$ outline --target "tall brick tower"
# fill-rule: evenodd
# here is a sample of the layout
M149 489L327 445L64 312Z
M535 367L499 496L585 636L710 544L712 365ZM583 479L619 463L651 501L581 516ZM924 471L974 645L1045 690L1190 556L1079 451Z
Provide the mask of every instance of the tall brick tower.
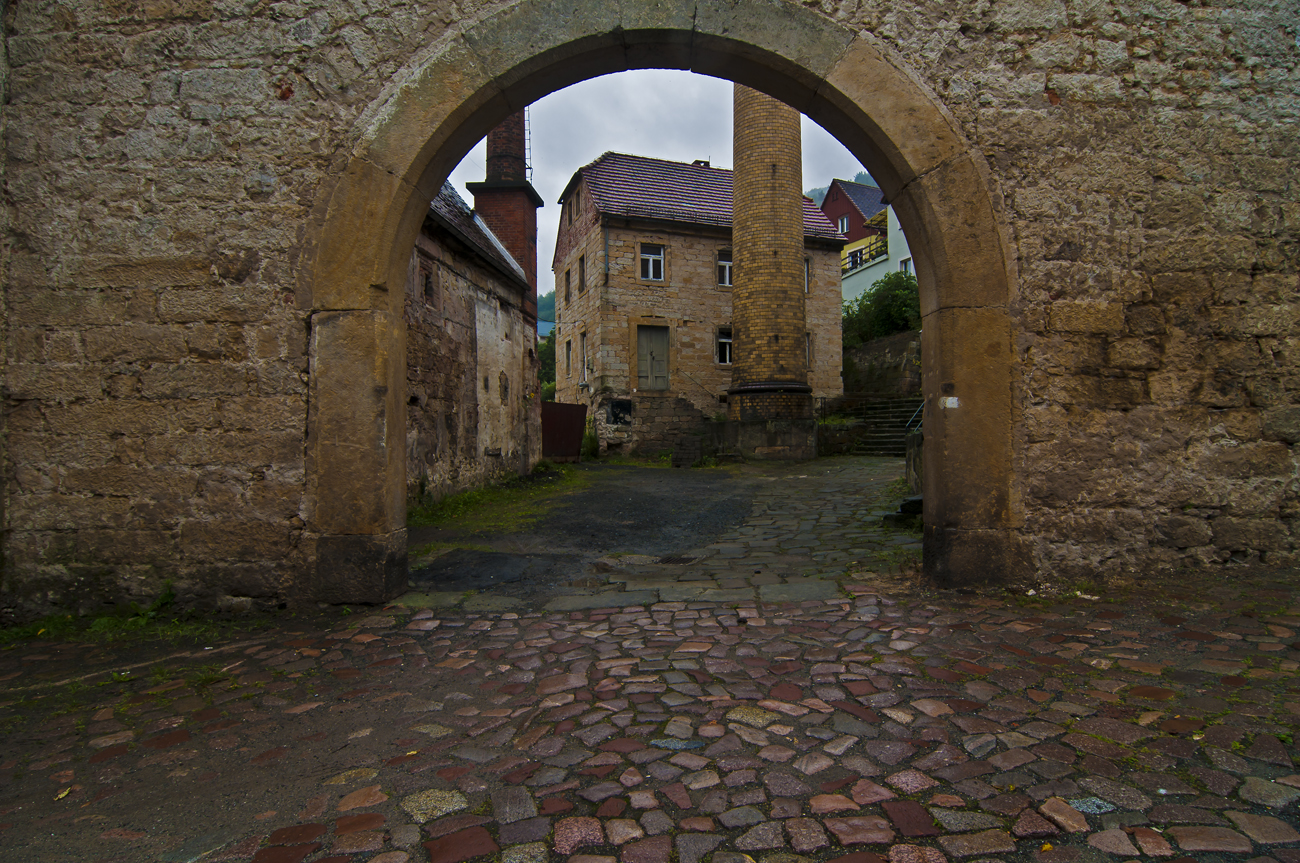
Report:
M526 113L522 110L508 117L487 135L486 176L484 182L470 183L466 185L475 198L474 209L497 236L524 270L532 293L525 304L525 315L536 324L537 280L537 210L544 202L527 178Z
M775 99L737 84L734 90L734 164L733 245L734 260L732 385L728 392L728 420L741 425L780 421L789 433L781 441L755 442L752 447L738 441L743 451L760 445L766 456L811 458L812 400L808 379L805 313L805 249L802 204L800 113Z

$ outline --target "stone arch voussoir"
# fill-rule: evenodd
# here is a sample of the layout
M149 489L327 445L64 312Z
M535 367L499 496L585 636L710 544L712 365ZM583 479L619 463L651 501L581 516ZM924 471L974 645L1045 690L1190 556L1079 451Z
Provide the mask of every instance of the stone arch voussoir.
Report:
M308 459L308 524L317 538L315 575L305 591L327 601L380 601L399 589L405 577L403 429L405 425L404 356L401 291L409 250L436 189L465 152L501 119L552 91L598 75L638 68L679 68L733 80L778 97L824 125L867 165L890 199L913 245L928 250L917 269L922 288L926 446L926 570L948 584L1016 576L1026 565L1017 534L1020 522L1013 479L1012 349L1008 305L1014 274L999 211L999 198L981 161L936 97L880 41L785 0L559 5L548 0L524 0L460 25L407 64L356 123L350 153L319 202L300 279L300 294L313 311Z

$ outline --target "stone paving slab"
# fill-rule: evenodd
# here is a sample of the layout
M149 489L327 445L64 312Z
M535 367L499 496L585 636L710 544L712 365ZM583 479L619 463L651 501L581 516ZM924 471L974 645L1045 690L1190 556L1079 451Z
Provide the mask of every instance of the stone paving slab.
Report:
M726 602L659 601L646 590L638 602L608 603L623 591L587 596L588 608L506 610L429 607L424 597L408 597L386 610L168 655L130 681L92 676L74 692L50 683L104 663L99 645L35 643L0 652L0 843L9 859L25 861L300 861L582 863L947 863L954 860L1072 863L1153 858L1299 863L1300 604L1292 591L1224 602L1115 603L1078 598L1023 606L1008 598L950 594L892 594L865 578L846 576L829 596L769 602L751 584Z

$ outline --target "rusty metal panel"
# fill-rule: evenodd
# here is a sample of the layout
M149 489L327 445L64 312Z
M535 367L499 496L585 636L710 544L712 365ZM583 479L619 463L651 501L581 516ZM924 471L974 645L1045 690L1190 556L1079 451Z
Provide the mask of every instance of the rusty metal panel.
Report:
M579 461L585 426L587 406L552 402L543 402L541 406L542 442L543 458L557 462L574 462Z

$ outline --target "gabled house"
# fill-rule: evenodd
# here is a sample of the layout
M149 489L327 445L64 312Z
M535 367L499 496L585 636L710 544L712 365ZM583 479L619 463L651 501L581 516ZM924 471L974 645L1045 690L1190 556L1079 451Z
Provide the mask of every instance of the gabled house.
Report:
M732 362L731 295L734 277L731 251L732 173L703 162L685 163L607 152L572 176L560 199L561 214L554 259L557 329L557 401L588 404L602 449L650 452L671 448L684 429L724 414ZM806 341L814 397L840 395L841 329L840 248L844 240L810 200L804 198Z
M820 208L827 218L848 240L842 251L842 291L844 300L854 299L887 272L897 269L913 273L911 252L895 214L885 201L883 193L877 186L834 179L828 188Z

